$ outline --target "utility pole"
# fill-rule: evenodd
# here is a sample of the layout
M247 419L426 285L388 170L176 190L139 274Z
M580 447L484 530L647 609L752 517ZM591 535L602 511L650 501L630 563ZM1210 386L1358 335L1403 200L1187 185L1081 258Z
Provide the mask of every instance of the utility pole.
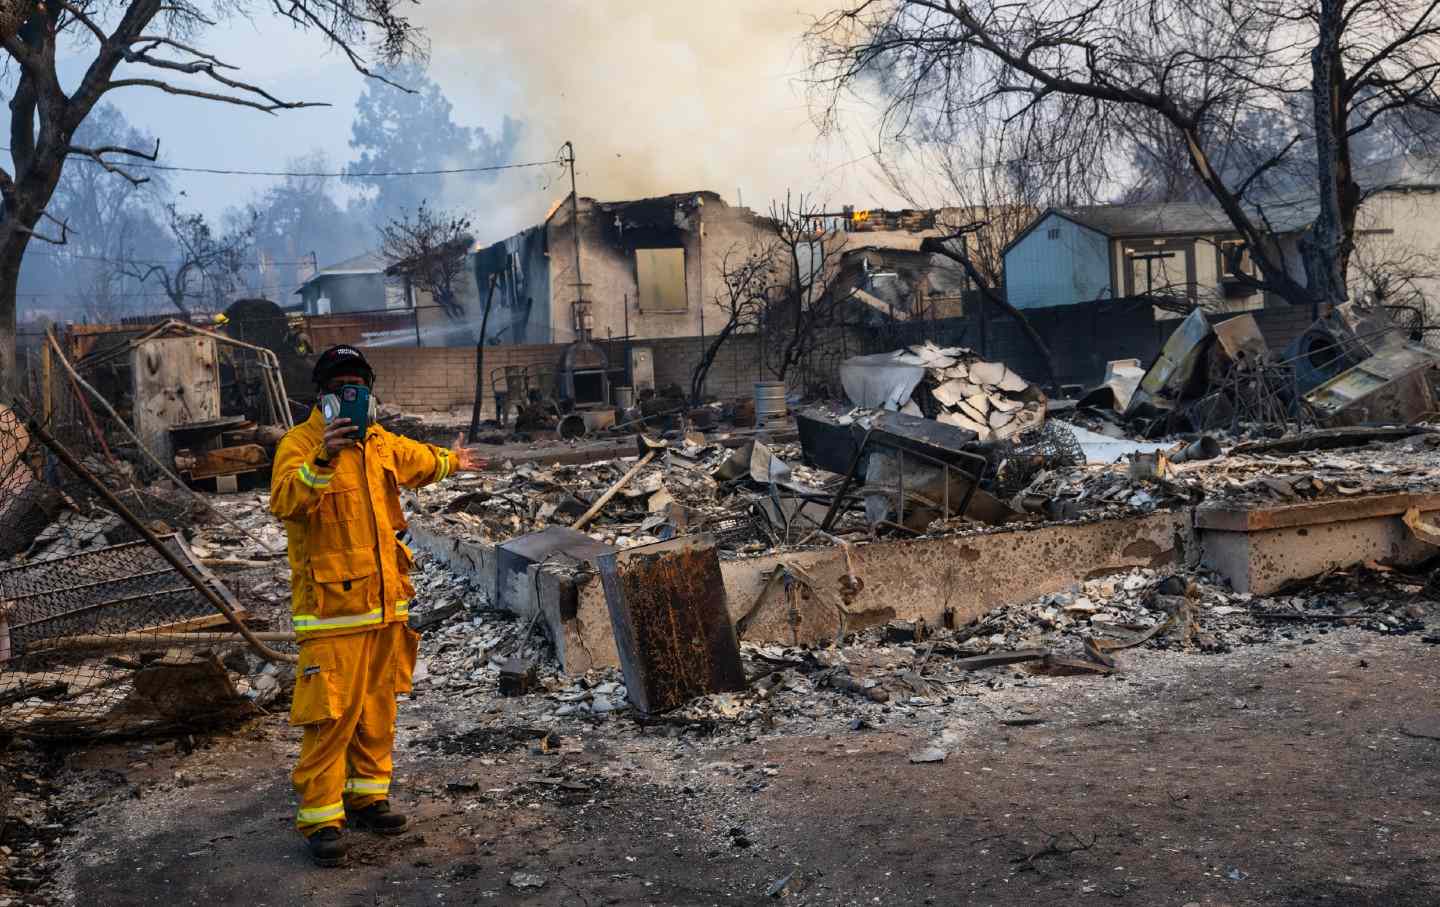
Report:
M576 298L573 310L577 339L584 340L588 339L588 332L585 327L585 315L584 284L581 270L580 229L576 183L575 154L572 142L568 140L562 145L562 149L567 155L565 161L569 167L571 187L572 231L575 265L575 276Z

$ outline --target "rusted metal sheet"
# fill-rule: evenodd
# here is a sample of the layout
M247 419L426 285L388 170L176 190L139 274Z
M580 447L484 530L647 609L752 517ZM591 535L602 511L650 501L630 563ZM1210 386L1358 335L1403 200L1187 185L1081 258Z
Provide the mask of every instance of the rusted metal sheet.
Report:
M1253 362L1263 361L1268 353L1268 345L1253 316L1249 314L1243 314L1214 325L1213 329L1219 343L1228 357L1235 362L1246 360Z
M1389 347L1327 381L1305 395L1305 400L1320 420L1353 423L1362 421L1404 423L1415 421L1435 407L1428 381L1417 374L1440 363L1440 355L1418 344L1408 343Z
M728 612L724 582L714 541L704 534L600 556L598 564L630 702L640 711L651 714L672 709L695 697L711 693L744 689L745 681L735 631Z
M1240 532L1250 532L1400 515L1413 508L1423 512L1440 510L1440 494L1430 493L1423 494L1400 493L1346 498L1278 506L1236 507L1200 507L1195 510L1195 527L1201 529Z

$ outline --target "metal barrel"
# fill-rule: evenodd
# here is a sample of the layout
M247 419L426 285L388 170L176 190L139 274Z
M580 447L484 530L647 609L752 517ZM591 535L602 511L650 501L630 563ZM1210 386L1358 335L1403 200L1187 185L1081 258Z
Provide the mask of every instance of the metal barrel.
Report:
M787 414L786 389L784 382L765 381L767 382L755 382L754 386L757 427L764 427L771 423L785 421Z
M633 407L635 400L633 387L629 386L618 385L613 388L614 402L616 406L622 409L629 409Z
M1220 456L1221 448L1219 444L1213 437L1203 436L1176 453L1169 455L1170 462L1175 463L1210 460Z
M564 440L572 440L580 438L588 434L589 428L583 416L578 413L571 413L562 418L557 427L560 438Z

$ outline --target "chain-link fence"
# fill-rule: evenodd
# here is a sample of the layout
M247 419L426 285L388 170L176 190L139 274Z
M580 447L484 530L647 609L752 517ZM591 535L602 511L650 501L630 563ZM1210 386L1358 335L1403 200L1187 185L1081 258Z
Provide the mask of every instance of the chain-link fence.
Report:
M201 727L255 712L285 690L284 652L290 652L283 531L256 494L210 495L195 491L175 470L175 450L155 451L126 420L136 405L122 350L75 367L58 338L49 337L22 385L0 405L0 735L79 737ZM261 375L259 407L270 419L281 419Z

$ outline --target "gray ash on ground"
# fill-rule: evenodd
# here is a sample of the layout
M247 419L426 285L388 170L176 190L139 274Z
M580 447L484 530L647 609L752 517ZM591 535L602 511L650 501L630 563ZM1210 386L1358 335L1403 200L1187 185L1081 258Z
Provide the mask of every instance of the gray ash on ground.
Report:
M932 631L917 641L897 642L894 627L873 627L847 637L844 645L807 648L741 643L749 687L741 692L708 695L662 716L638 716L626 701L624 679L617 669L597 669L575 678L563 675L547 644L531 624L501 611L468 611L425 636L415 696L440 701L465 713L461 749L492 752L525 750L551 734L558 748L567 740L601 738L616 742L653 729L713 745L771 734L824 734L923 718L939 720L1016 682L1042 686L1063 680L1045 676L1042 660L970 670L966 659L1037 649L1077 662L1087 659L1087 640L1133 641L1172 619L1181 601L1190 625L1173 624L1132 650L1113 652L1115 667L1094 672L1124 675L1140 651L1167 651L1181 657L1205 658L1251 647L1312 642L1342 627L1390 635L1421 630L1439 606L1422 576L1364 567L1331 573L1311 588L1265 597L1233 593L1205 573L1173 574L1144 568L1088 581L1068 591L996 609L968 626ZM534 694L509 699L497 696L501 668L510 657L521 657L538 665L540 687ZM423 582L443 588L449 574L436 564L425 565ZM1103 682L1103 678L1078 677L1066 682Z

